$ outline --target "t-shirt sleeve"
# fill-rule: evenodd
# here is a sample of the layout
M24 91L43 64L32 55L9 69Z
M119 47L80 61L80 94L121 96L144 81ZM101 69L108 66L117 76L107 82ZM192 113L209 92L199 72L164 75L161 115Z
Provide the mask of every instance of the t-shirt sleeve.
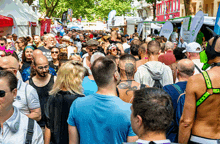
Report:
M134 76L134 80L139 83L141 83L140 77L140 73L138 69Z
M33 110L34 109L40 108L40 106L39 97L37 92L36 89L35 89L30 85L28 85L26 91L27 91L27 95L28 105L29 109Z
M75 100L72 104L70 108L70 110L68 118L67 123L72 126L76 126L75 119L76 107L75 109L76 105L75 107L77 100Z

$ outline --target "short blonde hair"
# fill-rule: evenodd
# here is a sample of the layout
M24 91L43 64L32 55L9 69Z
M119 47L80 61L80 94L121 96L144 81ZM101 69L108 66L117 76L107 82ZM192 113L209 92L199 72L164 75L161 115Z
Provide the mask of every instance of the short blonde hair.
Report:
M56 81L55 82L52 89L49 93L51 95L55 95L63 88L67 89L71 94L77 93L79 94L83 94L82 81L84 77L85 72L85 68L84 68L82 63L77 61L68 61L59 68Z

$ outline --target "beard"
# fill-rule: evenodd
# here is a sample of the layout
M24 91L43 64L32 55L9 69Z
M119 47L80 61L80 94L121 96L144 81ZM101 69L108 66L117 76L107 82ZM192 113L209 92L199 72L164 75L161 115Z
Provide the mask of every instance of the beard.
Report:
M36 72L40 77L46 77L49 72L49 70L48 70L45 72L39 72L37 69Z

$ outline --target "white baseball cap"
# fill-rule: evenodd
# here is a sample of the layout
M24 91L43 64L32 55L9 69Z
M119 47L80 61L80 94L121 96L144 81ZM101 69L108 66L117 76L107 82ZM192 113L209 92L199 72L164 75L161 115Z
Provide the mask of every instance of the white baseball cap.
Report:
M186 50L183 51L183 53L188 52L196 53L200 53L202 50L201 45L199 43L195 42L193 42L189 43L186 47ZM199 51L198 49L199 47Z
M70 37L68 36L63 36L62 40L65 40L70 42Z

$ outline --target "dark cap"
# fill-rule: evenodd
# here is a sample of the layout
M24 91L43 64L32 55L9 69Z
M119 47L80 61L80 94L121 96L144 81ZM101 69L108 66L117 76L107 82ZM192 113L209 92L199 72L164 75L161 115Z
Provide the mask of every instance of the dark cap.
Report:
M90 40L89 41L88 40L86 44L88 45L86 46L98 46L99 43L95 40Z

